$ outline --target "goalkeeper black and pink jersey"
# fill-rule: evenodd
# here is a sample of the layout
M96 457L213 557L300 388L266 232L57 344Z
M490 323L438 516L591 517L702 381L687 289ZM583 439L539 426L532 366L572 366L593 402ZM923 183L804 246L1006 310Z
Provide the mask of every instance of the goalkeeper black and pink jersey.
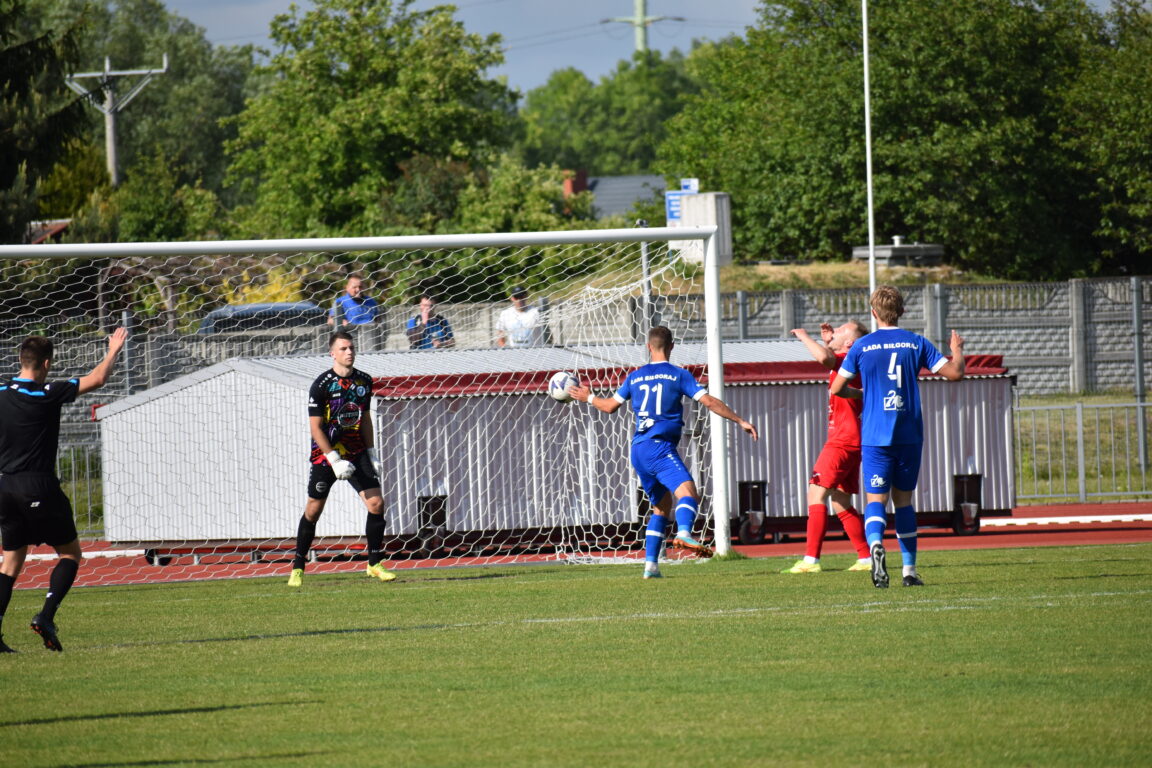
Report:
M73 402L78 395L79 380L74 378L40 384L30 379L17 377L4 384L0 392L0 473L9 474L32 472L55 474L59 438L61 409L65 404Z
M365 419L369 418L372 393L372 377L354 368L349 376L341 377L330 369L315 380L309 390L308 416L322 418L324 431L334 449L338 450L344 458L352 458L365 450L362 428ZM325 460L318 445L312 440L311 459L312 464L322 464Z

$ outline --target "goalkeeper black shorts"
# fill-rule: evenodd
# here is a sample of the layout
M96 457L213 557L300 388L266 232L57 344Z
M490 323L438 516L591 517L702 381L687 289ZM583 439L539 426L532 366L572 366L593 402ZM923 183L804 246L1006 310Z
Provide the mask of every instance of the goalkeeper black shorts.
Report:
M55 547L70 543L78 536L71 505L56 476L46 473L20 473L0 475L0 534L3 549L10 551L39 544L47 544Z
M347 480L357 493L380 488L380 483L367 451L362 452L348 459L355 466L355 473ZM310 499L323 500L327 498L336 480L335 474L331 466L325 460L318 464L312 463L308 483L308 495Z

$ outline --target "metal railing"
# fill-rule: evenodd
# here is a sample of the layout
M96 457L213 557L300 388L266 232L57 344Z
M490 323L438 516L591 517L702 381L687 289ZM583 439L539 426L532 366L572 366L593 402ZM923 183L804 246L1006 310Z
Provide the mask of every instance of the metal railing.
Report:
M1149 466L1148 437L1152 423L1152 404L1139 402L1123 404L1090 405L1079 403L1063 406L1018 406L1014 408L1017 501L1023 503L1152 499L1152 473Z
M71 502L78 532L82 538L102 536L104 531L101 449L98 441L82 441L78 442L62 442L59 448L57 460L57 473L64 491Z

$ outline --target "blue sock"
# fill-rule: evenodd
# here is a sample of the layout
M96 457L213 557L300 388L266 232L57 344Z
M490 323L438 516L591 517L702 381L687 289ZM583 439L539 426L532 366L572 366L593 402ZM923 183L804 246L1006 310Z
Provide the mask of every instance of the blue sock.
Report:
M698 509L698 501L694 498L687 496L677 500L677 504L675 510L675 517L677 524L677 532L689 535L696 518Z
M646 532L645 543L645 558L647 562L658 563L660 551L664 538L667 522L665 515L653 513L650 518Z
M886 526L886 504L879 502L868 502L865 509L864 520L865 536L870 547L875 544L882 541Z
M896 533L903 559L903 566L916 566L917 545L918 541L916 517L914 506L910 506L895 508L894 512Z

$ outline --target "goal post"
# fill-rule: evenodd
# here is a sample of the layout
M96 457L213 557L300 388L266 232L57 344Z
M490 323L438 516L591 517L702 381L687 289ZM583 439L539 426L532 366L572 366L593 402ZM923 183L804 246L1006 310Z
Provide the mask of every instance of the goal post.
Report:
M83 374L100 358L109 328L127 319L133 335L110 384L65 410L62 457L80 444L98 456L67 482L83 535L143 550L153 567L167 561L180 568L240 556L249 576L267 573L266 565L282 561L304 503L307 446L306 387L328 366L329 312L351 273L360 274L374 307L372 322L352 326L359 352L356 366L374 376L374 422L381 447L390 555L433 563L512 562L526 553L550 557L637 552L638 489L626 455L633 419L598 415L578 404L559 404L547 397L547 380L556 370L571 370L605 396L643 359L643 342L650 324L668 324L678 345L671 361L706 377L709 395L725 397L716 226L384 237L0 246L0 333L11 350L26 334L46 334L59 344L53 377ZM701 486L706 527L721 555L730 549L729 426L720 416L689 408L682 452ZM318 539L331 538L333 558L353 556L362 542L363 506L345 484L337 484L317 530ZM524 287L548 329L539 346L497 346L511 287ZM406 325L419 316L417 298L428 293L451 328L451 343L422 350ZM244 475L244 463L268 462L255 477Z

